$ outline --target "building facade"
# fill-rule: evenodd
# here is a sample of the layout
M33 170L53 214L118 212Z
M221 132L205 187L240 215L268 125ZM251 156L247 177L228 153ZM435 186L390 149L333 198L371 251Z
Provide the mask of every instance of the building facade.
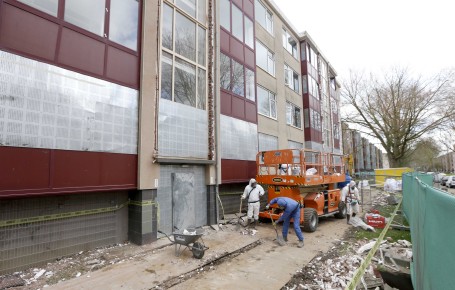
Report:
M339 87L334 70L307 33L299 33L271 0L166 0L148 1L126 0L0 0L0 247L1 273L6 273L80 251L128 240L137 244L151 243L158 238L157 229L169 233L178 228L216 224L223 211L238 203L239 195L250 178L256 175L255 160L257 151L290 148L304 148L340 153Z

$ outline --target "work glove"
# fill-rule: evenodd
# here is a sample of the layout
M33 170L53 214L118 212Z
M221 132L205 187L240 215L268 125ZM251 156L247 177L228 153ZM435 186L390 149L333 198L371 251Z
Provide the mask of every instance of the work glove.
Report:
M243 196L239 197L243 200L246 198Z
M266 208L267 211L270 207L268 203L265 208Z

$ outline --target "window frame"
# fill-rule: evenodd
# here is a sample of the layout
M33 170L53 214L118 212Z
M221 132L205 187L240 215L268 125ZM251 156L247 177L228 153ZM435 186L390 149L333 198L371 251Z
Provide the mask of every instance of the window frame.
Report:
M299 94L300 92L300 75L296 72L286 63L284 63L284 80L285 86L289 88L295 92Z
M297 41L289 32L284 26L282 29L283 34L282 37L283 46L287 52L293 56L296 60L299 60L298 48L297 44L298 42ZM294 44L292 44L290 40L292 40Z
M286 101L286 124L293 127L298 129L302 129L303 126L302 121L302 108L297 106L297 105L289 101ZM300 127L296 125L296 121L295 119L296 113L296 109L300 110L299 111L299 113ZM291 109L291 114L290 116L288 115L289 109L288 111L289 106ZM291 121L289 123L289 117L291 117Z
M256 40L256 59L259 55L258 52L259 50L257 49L258 45L264 48L267 52L267 57L266 55L267 61L267 69L258 64L260 64L260 62L256 61L256 66L258 66L272 76L275 77L275 70L276 66L275 59L275 54L265 45L257 39ZM273 65L272 72L270 72L269 63L273 63L271 64Z
M276 94L260 85L256 85L257 90L258 92L260 88L261 89L267 93L268 111L268 115L265 114L258 110L258 114L272 119L277 120L278 113L277 110L277 105ZM259 95L261 94L257 93L258 107L261 107L260 103L261 103ZM274 104L275 108L274 113L275 111L275 116L272 115L272 103Z

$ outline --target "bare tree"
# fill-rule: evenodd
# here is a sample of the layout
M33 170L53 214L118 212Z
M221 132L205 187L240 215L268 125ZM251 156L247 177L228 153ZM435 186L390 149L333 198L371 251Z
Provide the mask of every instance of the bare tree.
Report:
M399 167L405 165L407 159L412 152L412 148L419 139L450 121L455 115L453 108L454 89L453 85L454 75L453 71L443 72L427 80L413 77L407 69L394 68L390 73L380 76L376 76L372 74L368 77L360 74L351 73L350 78L344 85L342 96L346 106L344 110L345 114L344 121L355 124L361 127L361 131L366 134L378 139L385 150L391 167Z

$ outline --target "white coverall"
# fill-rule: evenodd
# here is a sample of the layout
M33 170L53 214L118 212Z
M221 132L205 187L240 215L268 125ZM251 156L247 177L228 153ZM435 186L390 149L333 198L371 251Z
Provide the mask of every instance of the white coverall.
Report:
M341 196L341 200L345 202L346 203L347 215L352 215L354 212L355 214L359 213L359 201L360 201L358 188L356 187L353 189L350 188L349 184L342 189Z
M257 184L255 179L251 179L249 182L249 185L246 186L243 194L241 198L244 199L248 198L248 211L247 215L249 219L250 219L254 217L255 222L259 219L259 214L260 204L259 200L260 196L263 196L265 192L264 191L263 187ZM255 184L255 187L253 187L253 184Z

